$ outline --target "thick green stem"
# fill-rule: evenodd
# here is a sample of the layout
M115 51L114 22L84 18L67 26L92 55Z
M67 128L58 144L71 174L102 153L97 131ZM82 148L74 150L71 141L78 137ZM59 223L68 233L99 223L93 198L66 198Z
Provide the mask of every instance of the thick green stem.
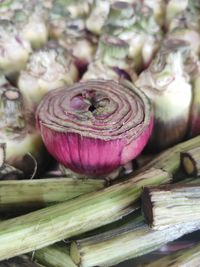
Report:
M154 167L155 168L159 168L165 170L170 173L174 174L178 169L180 166L180 152L186 151L194 148L200 145L200 136L195 137L187 141L180 143L173 147L168 149L157 156L151 161L138 171L141 172L142 172L149 169L150 168Z
M75 263L74 263L69 255L69 248L65 245L66 246L56 245L52 245L36 251L35 252L33 257L35 262L42 264L47 267L76 267Z
M181 164L183 168L187 175L194 176L199 176L200 174L200 147L195 147L197 148L194 148L185 152L182 152L181 155Z
M141 218L139 218L124 226L119 228L108 232L91 237L80 240L75 241L71 243L70 254L75 263L80 267L107 266L112 266L126 260L140 256L148 253L160 248L165 244L178 238L187 233L192 232L200 228L200 224L199 220L188 223L183 223L161 230L156 231L151 229L143 222ZM165 266L161 264L160 266Z
M188 184L181 183L172 185L160 186L145 187L143 191L142 198L142 202L143 212L148 223L153 229L164 229L177 224L184 222L189 222L200 220L200 181L196 180L196 184L192 183L192 184L188 183Z
M141 266L145 267L161 267L159 266L171 267L184 266L199 267L200 257L200 244L198 244L193 247L188 249L188 248L166 256L159 259L143 265Z
M29 210L41 208L76 197L80 195L95 191L101 189L105 186L105 181L103 180L87 179L83 180L79 179L61 178L48 178L50 179L45 179L6 181L0 181L0 212L8 211L12 213L13 212L25 210ZM0 172L0 178L1 176L1 170Z
M0 223L0 260L35 250L49 245L61 240L80 234L118 220L132 211L132 206L139 197L143 186L148 185L154 185L169 182L171 178L167 172L157 169L151 169L149 171L124 182L114 185L102 190L84 195L71 200L42 209L28 214L4 221Z

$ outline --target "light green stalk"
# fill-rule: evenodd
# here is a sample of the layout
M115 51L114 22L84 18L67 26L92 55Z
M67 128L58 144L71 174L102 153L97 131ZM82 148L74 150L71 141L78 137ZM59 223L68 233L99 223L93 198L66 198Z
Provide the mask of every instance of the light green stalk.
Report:
M69 254L69 249L66 244L66 246L56 245L52 245L39 250L36 250L33 255L33 258L35 262L42 264L47 267L75 267L77 266L72 260Z
M142 186L159 184L169 182L170 178L167 172L156 169L152 169L145 173L126 181L96 192L87 194L68 201L21 216L11 219L5 221L0 223L0 252L0 260L22 254L47 246L56 242L91 230L115 221L131 212L133 210L132 206L136 200L140 197Z
M12 212L18 210L23 210L35 208L40 208L71 199L80 195L95 191L101 189L105 186L105 180L85 179L77 179L63 178L59 178L39 179L26 180L8 181L0 181L0 212L5 211ZM9 178L9 174L8 172L7 178ZM0 178L1 176L1 170L0 172Z
M155 168L159 168L165 170L170 173L174 174L178 169L180 166L180 152L186 151L194 148L200 145L200 136L197 136L197 137L190 139L184 142L180 143L175 146L172 147L161 153L139 170L139 172L142 172L149 169L150 168L154 167Z
M128 224L117 229L113 230L91 237L75 241L71 243L70 254L75 263L80 267L88 267L99 266L103 267L110 266L114 266L120 262L146 254L160 248L165 244L178 238L187 233L200 229L200 224L199 220L188 223L183 223L158 231L153 230L148 227L142 220L142 218L137 218L132 222ZM162 264L159 266L163 266Z
M200 146L197 147L187 151L182 152L181 155L181 165L187 175L191 176L195 176L195 177L200 175Z

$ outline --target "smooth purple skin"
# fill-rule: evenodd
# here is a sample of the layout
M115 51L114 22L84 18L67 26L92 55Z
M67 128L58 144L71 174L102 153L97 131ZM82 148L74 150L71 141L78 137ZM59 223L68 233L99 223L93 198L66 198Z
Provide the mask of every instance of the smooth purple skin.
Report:
M40 128L43 140L46 147L49 152L55 159L66 167L78 173L90 175L100 175L112 172L115 169L120 165L121 155L123 144L122 140L106 141L99 139L84 137L78 134L74 133L62 133L56 132L41 125Z
M134 140L128 145L125 144L125 140L121 139L111 140L107 141L95 138L84 137L79 134L75 133L63 133L57 132L46 127L40 123L40 129L44 144L49 152L55 159L66 167L70 169L75 172L88 175L101 175L106 174L111 172L120 166L128 162L138 156L146 145L151 133L153 126L153 118L149 125L144 132L138 138Z
M153 127L154 122L152 117L147 128L145 130L141 135L132 141L129 145L125 146L122 152L121 157L121 165L123 165L132 160L136 158L142 151L146 145L151 135Z

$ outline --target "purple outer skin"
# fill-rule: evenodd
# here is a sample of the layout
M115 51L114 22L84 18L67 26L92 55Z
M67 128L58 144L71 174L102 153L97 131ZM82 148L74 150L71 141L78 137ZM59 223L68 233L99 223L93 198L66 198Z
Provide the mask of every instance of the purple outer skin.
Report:
M139 155L148 141L152 131L153 125L153 115L152 108L146 96L140 91L133 87L133 92L127 84L113 81L101 80L92 80L84 83L77 83L70 87L63 88L59 88L48 93L43 99L39 105L36 112L36 119L43 141L49 152L55 159L66 167L78 173L86 175L98 176L110 173L118 167L127 163Z
M55 159L66 167L69 168L75 172L88 175L101 175L106 174L111 172L121 165L125 164L139 155L147 143L152 131L153 125L153 117L149 123L144 132L139 136L127 145L125 144L125 140L121 139L110 140L108 141L95 138L84 137L79 134L75 133L65 133L57 132L44 126L42 123L39 125L41 133L44 143L47 148L49 152Z

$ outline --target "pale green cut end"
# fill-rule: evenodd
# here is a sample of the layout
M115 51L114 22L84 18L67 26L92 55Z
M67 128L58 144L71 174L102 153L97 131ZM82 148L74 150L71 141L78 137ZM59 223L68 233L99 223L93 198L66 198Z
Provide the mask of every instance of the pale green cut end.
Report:
M81 258L78 248L77 244L76 242L72 242L71 246L70 247L70 255L75 264L78 264L76 265L80 264Z

